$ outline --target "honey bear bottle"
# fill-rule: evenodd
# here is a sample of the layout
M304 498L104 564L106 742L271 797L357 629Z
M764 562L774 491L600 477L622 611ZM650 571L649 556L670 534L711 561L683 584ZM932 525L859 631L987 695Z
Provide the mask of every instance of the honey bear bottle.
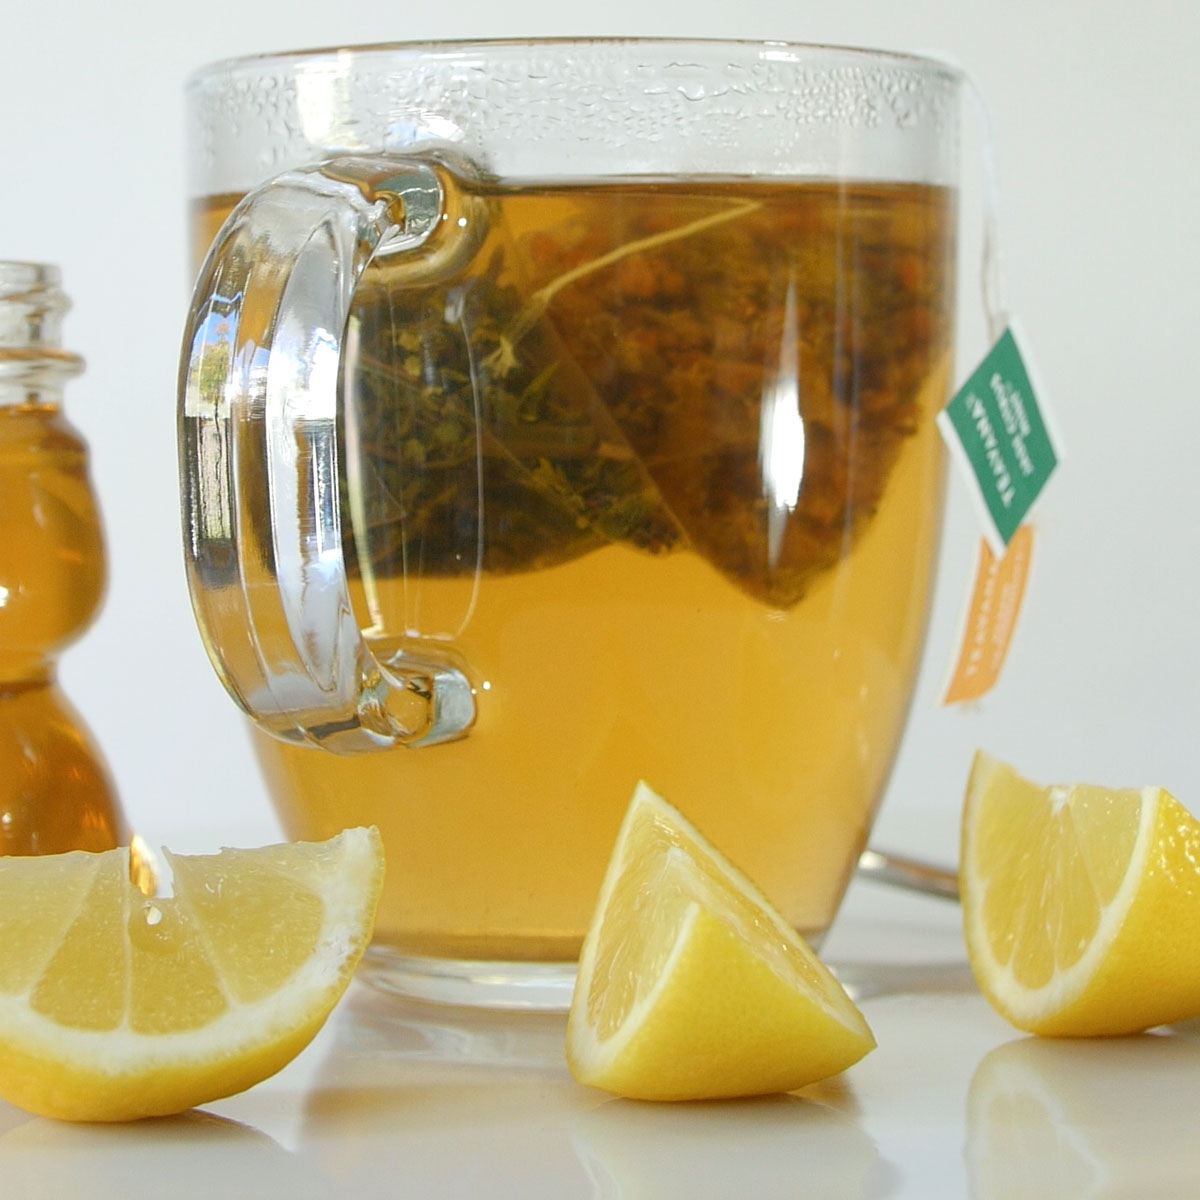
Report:
M99 609L106 581L105 551L99 511L90 481L87 446L63 415L62 394L65 383L83 370L83 361L60 347L61 318L69 306L56 266L0 261L0 854L46 854L75 849L104 850L129 841L124 820L107 769L86 727L57 684L57 657L89 626Z

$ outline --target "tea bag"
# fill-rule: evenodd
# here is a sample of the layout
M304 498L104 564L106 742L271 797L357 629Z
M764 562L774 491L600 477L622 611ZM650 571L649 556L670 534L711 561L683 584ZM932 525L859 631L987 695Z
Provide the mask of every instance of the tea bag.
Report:
M574 190L572 218L512 232L498 200L487 258L448 286L387 288L362 307L363 345L375 348L358 365L359 543L369 543L370 570L395 577L530 570L553 565L617 542L648 552L694 550L741 590L776 608L793 607L820 574L850 553L876 510L902 445L919 425L922 389L948 345L947 200L935 190L878 186L677 184Z
M803 185L690 185L646 190L614 205L578 239L542 237L538 270L553 280L536 294L546 301L533 307L539 331L552 325L577 378L585 380L680 529L680 543L698 552L738 587L774 607L789 608L802 598L814 578L850 553L877 508L901 447L918 426L926 384L948 346L945 197L929 189Z

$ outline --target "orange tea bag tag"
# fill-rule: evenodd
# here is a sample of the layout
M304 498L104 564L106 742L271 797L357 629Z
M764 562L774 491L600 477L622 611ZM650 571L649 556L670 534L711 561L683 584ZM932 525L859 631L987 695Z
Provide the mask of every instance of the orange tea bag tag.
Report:
M1008 652L1024 596L1032 559L1034 537L1032 525L1019 526L1004 555L997 557L985 537L980 540L977 573L963 625L958 656L941 702L947 705L978 700L996 684Z

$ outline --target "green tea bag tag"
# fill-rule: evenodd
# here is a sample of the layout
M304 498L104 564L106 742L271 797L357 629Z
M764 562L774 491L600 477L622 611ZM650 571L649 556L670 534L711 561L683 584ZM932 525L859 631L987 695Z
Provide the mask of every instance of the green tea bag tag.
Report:
M969 484L983 522L985 537L999 558L1030 513L1061 458L1016 330L1010 324L938 417L938 426Z

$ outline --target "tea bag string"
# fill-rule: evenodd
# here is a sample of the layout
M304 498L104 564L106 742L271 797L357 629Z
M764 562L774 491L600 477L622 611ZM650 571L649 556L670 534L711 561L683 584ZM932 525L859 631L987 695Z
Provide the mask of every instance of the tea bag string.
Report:
M625 243L558 276L532 294L507 333L506 339L510 348L515 346L539 321L557 292L579 279L613 264L630 255L667 243L694 235L716 225L741 217L762 207L759 201L742 201L723 210L700 218L675 228Z
M996 160L995 134L990 110L979 87L969 74L963 70L964 85L970 100L980 138L980 159L984 204L981 258L981 283L982 301L989 339L993 342L1003 333L1010 319L1004 302L1000 245L1000 193Z

